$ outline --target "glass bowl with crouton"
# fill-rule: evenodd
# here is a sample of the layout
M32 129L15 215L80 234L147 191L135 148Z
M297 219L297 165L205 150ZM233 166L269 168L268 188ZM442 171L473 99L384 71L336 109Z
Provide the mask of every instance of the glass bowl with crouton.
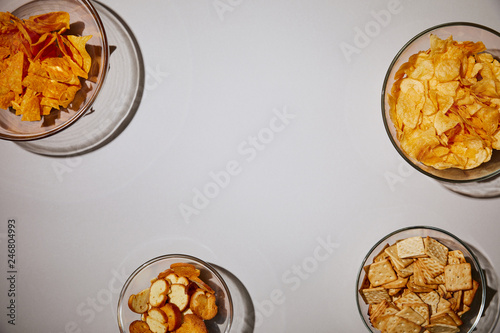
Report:
M419 33L408 41L399 51L390 64L383 83L381 98L381 106L384 125L390 141L404 160L421 173L434 179L450 190L473 197L494 197L500 195L500 91L496 88L500 82L500 33L490 28L473 23L463 22L452 22L432 27Z
M86 114L90 113L92 106L102 87L108 70L109 49L105 29L99 15L90 0L37 0L35 1L2 1L0 23L3 27L0 41L0 139L18 142L30 142L51 136L69 127Z
M230 331L233 318L233 304L229 289L223 278L213 266L198 258L184 254L172 254L156 257L143 264L134 271L126 281L119 296L117 312L118 325L121 333L160 332L195 332L226 333Z
M370 332L391 332L397 327L403 327L406 332L458 332L462 333L475 331L485 308L486 294L486 285L485 276L478 260L470 248L464 241L447 231L429 226L414 226L397 230L385 236L370 249L363 260L359 270L356 285L356 296L358 311L365 325Z

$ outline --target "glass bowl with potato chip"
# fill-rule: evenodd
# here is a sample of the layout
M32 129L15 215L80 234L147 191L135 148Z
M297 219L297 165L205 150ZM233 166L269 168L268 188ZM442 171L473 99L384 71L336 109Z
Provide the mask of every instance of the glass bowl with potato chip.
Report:
M147 332L146 328L156 331L169 332L178 330L184 332L209 332L226 333L230 331L233 319L233 303L229 289L223 278L213 266L198 258L184 254L173 254L156 257L143 264L134 271L126 281L119 296L117 312L118 325L121 333Z
M17 1L10 4L2 2L0 16L0 139L20 142L45 138L66 129L87 113L91 112L91 108L104 82L108 68L109 48L104 27L97 11L89 0L39 0L35 1Z
M397 230L385 236L370 249L363 260L359 270L356 285L356 296L358 311L365 325L370 332L390 332L395 326L404 327L405 332L421 333L426 329L430 332L473 332L477 327L485 308L486 296L486 283L484 273L475 255L466 243L449 232L441 229L429 226L414 226Z
M392 61L386 74L382 89L381 102L384 124L390 140L398 152L409 164L422 173L437 180L450 189L468 195L478 197L500 196L500 125L500 64L497 60L500 56L500 33L492 29L474 23L452 22L430 28L418 34L403 46Z

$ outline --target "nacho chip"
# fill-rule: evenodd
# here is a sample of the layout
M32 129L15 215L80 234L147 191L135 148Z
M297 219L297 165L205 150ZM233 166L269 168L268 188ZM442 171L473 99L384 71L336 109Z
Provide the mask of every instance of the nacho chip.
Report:
M27 28L39 34L55 31L63 29L69 29L70 21L70 15L66 12L60 11L58 12L54 12L33 16L28 19L24 21Z
M82 86L80 79L87 79L92 60L86 49L86 45L91 36L76 36L64 34L70 25L69 13L60 11L33 16L25 20L21 20L9 13L0 13L0 107L5 110L12 106L16 111L16 115L22 115L21 121L39 121L43 115L48 115L52 109L67 108L71 103Z

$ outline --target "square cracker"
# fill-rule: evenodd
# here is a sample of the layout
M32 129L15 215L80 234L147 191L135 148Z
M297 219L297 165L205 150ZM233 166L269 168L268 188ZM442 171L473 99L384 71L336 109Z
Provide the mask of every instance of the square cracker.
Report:
M412 275L414 271L414 263L412 262L411 264L406 267L402 269L398 269L396 266L396 271L397 275L404 278L408 277Z
M437 311L437 310L439 302L441 298L439 294L435 291L430 292L426 293L421 293L419 296L425 303L429 305L431 312L431 316L439 311Z
M442 324L432 324L427 326L426 327L426 328L429 332L434 333L459 333L460 331L460 329L458 327L450 325Z
M380 252L373 258L373 262L376 262L384 260L388 258L390 256L386 253L385 249L389 247L389 244L386 244Z
M448 252L449 252L448 248L436 240L428 236L424 239L424 244L425 252L429 257L435 260L441 264L443 266L447 264L448 258Z
M406 319L418 325L420 325L424 324L426 320L418 313L409 306L405 306L405 307L395 315Z
M425 319L424 326L429 324L430 320L430 311L429 306L425 303L416 303L412 304L408 304L411 308Z
M382 302L384 300L391 302L391 298L386 289L382 287L377 287L379 288L371 288L361 289L360 292L364 300L367 304L374 304Z
M399 258L416 258L421 257L426 255L425 252L424 243L421 236L407 238L397 243L397 251Z
M390 258L396 268L397 269L401 270L410 265L413 261L413 259L402 259L398 256L397 245L397 244L392 245L392 246L385 248L385 252Z
M386 259L381 261L374 263L369 266L368 273L368 278L373 287L377 287L387 283L395 281L398 278L389 260Z
M417 260L421 263L423 268L429 273L432 278L434 278L444 273L444 268L446 265L432 258L420 258Z
M405 278L399 277L397 279L391 282L384 284L383 287L387 289L400 289L406 287L408 279L409 278Z
M452 326L456 326L456 323L448 313L439 313L432 316L431 316L430 320L430 324L443 324Z
M471 267L470 263L460 263L462 264L448 265L445 268L445 284L446 290L450 292L462 290L467 290L472 289L473 285L472 282Z
M460 250L454 250L448 252L448 265L452 264L456 264L465 263L466 261L466 260L463 254Z
M388 333L420 333L422 328L421 326L409 320L402 317L396 316L394 316L394 319L388 322L387 323L385 327L385 332Z
M471 305L475 295L479 287L479 283L475 280L472 281L473 286L472 289L464 291L463 296L463 304L469 306Z
M437 289L437 285L429 285L427 282L426 276L430 277L429 273L425 271L424 267L419 259L417 259L414 263L414 281L413 281L416 286L427 287L425 288L433 289Z

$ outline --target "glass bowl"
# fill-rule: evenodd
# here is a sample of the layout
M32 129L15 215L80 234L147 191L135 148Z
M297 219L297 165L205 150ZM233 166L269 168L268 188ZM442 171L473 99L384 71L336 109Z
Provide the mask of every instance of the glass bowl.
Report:
M135 320L140 320L141 316L131 311L128 306L128 300L131 294L135 294L150 286L152 279L156 278L159 273L169 268L171 264L180 262L192 264L200 270L200 279L210 286L214 291L217 299L218 313L214 318L205 322L209 333L225 333L229 332L232 324L233 316L233 304L229 289L222 277L213 266L195 257L183 254L171 254L157 257L143 264L134 271L126 281L119 296L117 312L118 325L121 333L129 333L129 324Z
M397 230L385 236L370 249L361 264L358 273L356 284L356 298L358 311L365 325L370 332L381 332L371 325L368 314L368 306L360 295L359 290L363 284L365 276L365 272L364 267L372 263L375 256L380 253L387 244L392 245L398 241L406 238L418 236L424 237L428 236L438 241L450 250L458 250L462 251L466 260L471 264L472 272L472 278L479 283L479 287L476 293L470 310L461 317L463 323L460 327L460 333L471 333L476 328L485 308L486 298L486 282L484 273L480 265L478 260L468 245L457 237L447 231L437 228L429 226L414 226Z
M50 136L70 126L89 111L103 84L108 68L109 49L104 27L96 10L90 0L36 0L34 1L15 1L17 8L6 8L2 3L0 10L4 12L8 11L19 18L26 19L31 16L56 11L64 11L70 13L70 28L67 33L82 36L90 35L94 36L87 43L86 49L92 59L92 63L89 73L89 78L82 83L82 87L75 97L74 102L64 109L51 111L50 115L42 117L41 121L21 121L21 116L16 116L13 111L0 109L0 139L15 141L25 141L38 139Z
M432 27L418 34L403 46L391 63L386 74L383 85L381 96L381 105L384 124L388 135L392 143L397 151L409 164L422 173L439 181L450 184L480 182L496 176L500 174L500 152L494 150L493 155L490 161L470 170L462 170L455 168L440 170L427 166L407 155L402 149L390 116L390 110L388 96L395 81L394 76L402 64L406 63L411 55L430 49L430 35L433 34L444 40L452 35L454 40L459 41L482 41L486 47L488 52L497 58L500 56L500 33L489 28L474 23L458 22L453 22Z

